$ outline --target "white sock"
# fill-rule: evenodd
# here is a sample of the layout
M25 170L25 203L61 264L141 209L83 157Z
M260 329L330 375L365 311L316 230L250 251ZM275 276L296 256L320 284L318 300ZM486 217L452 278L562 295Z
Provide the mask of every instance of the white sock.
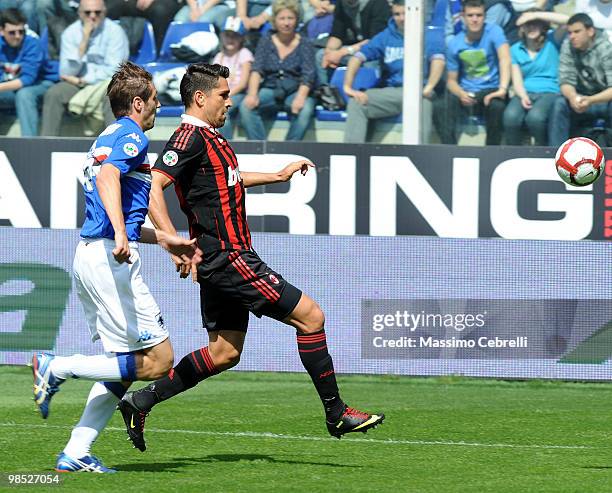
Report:
M68 357L61 357L57 356L50 362L50 368L53 374L58 377L63 379L75 377L93 380L116 381L121 381L122 379L118 357L102 355L88 356L78 354Z
M84 410L80 420L71 433L71 437L63 452L70 457L77 459L90 454L90 448L102 430L111 418L114 412L119 399L101 382L96 382L92 387Z

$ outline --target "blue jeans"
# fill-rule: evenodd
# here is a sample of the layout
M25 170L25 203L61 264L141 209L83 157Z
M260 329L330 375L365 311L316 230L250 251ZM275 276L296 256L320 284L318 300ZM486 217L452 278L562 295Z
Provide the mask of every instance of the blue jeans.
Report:
M314 116L315 103L313 98L307 96L304 106L297 115L293 115L290 108L292 103L296 96L297 92L287 96L283 102L276 102L274 95L274 90L270 88L261 88L259 91L259 106L253 109L246 108L243 100L239 110L241 124L247 134L248 140L266 140L266 131L262 117L264 114L271 119L275 118L277 112L283 110L288 113L291 123L285 140L290 141L302 140Z
M582 126L587 126L591 124L598 118L605 118L609 127L612 123L612 102L595 104L589 107L585 113L577 113L572 110L565 97L559 95L553 104L549 122L549 146L557 147L570 138L572 131L576 131Z
M205 22L212 23L217 28L217 32L221 32L224 26L225 21L229 15L234 15L235 11L225 4L221 3L214 6L208 10L197 19L198 22ZM181 8L176 14L173 21L180 22L192 22L190 16L190 8L186 5Z
M232 104L227 115L225 125L217 130L228 140L233 138L234 130L234 122L237 117L239 112L239 108L246 94L244 92L231 96Z
M4 109L15 109L20 125L22 136L37 136L39 132L40 109L42 105L43 97L46 92L54 83L50 81L43 81L40 83L32 86L28 86L16 91L4 92L0 93L0 112Z
M522 107L519 96L514 96L510 101L504 112L503 123L505 138L505 143L509 145L522 145L523 132L522 131L523 125L527 125L528 134L534 137L535 145L542 146L548 145L548 121L552 106L558 94L554 93L528 93L532 103L532 107L529 111Z

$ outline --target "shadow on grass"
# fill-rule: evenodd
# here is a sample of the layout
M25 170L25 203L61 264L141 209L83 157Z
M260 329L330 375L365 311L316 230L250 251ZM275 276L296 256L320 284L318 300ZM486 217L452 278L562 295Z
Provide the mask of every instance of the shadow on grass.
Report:
M309 465L335 467L356 468L361 468L364 466L338 463L296 460L282 459L276 458L272 456L259 454L212 454L204 457L184 457L176 458L170 462L116 464L117 469L121 471L128 471L177 472L184 467L195 464L225 462L237 462L244 461L277 464L288 464Z

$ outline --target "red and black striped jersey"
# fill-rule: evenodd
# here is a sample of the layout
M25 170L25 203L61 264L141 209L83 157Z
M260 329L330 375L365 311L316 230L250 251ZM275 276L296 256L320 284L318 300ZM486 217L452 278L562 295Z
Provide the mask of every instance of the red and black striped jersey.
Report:
M191 238L198 238L198 244L205 253L220 250L238 250L251 248L251 240L245 209L245 189L241 179L236 156L229 143L218 133L209 127L188 122L200 123L196 118L185 116L180 126L174 133L158 158L152 170L166 175L174 182L175 190L182 210L187 215Z

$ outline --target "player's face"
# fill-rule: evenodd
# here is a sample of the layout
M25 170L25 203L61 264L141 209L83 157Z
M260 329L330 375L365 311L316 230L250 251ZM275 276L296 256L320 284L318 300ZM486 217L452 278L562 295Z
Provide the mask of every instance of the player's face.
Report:
M7 23L0 29L0 33L4 38L7 44L12 48L18 48L22 45L25 35L25 28L24 24L15 24Z
M392 8L392 16L395 23L399 31L403 32L404 30L405 10L405 6L393 5Z
M161 106L158 100L157 95L157 91L153 85L151 84L153 91L150 97L144 104L142 115L143 131L149 130L154 127L155 120L157 109Z
M595 31L594 28L586 28L581 22L572 24L567 27L568 35L571 44L574 49L581 51L586 50L590 46L591 42L595 35Z
M228 83L225 78L220 77L217 87L211 90L210 94L204 96L204 100L203 111L205 119L209 124L215 128L219 128L223 126L226 120L227 112L232 105Z
M469 6L464 9L463 15L464 23L466 27L467 32L473 34L479 34L482 30L484 26L485 18L485 11L484 7L475 7Z

